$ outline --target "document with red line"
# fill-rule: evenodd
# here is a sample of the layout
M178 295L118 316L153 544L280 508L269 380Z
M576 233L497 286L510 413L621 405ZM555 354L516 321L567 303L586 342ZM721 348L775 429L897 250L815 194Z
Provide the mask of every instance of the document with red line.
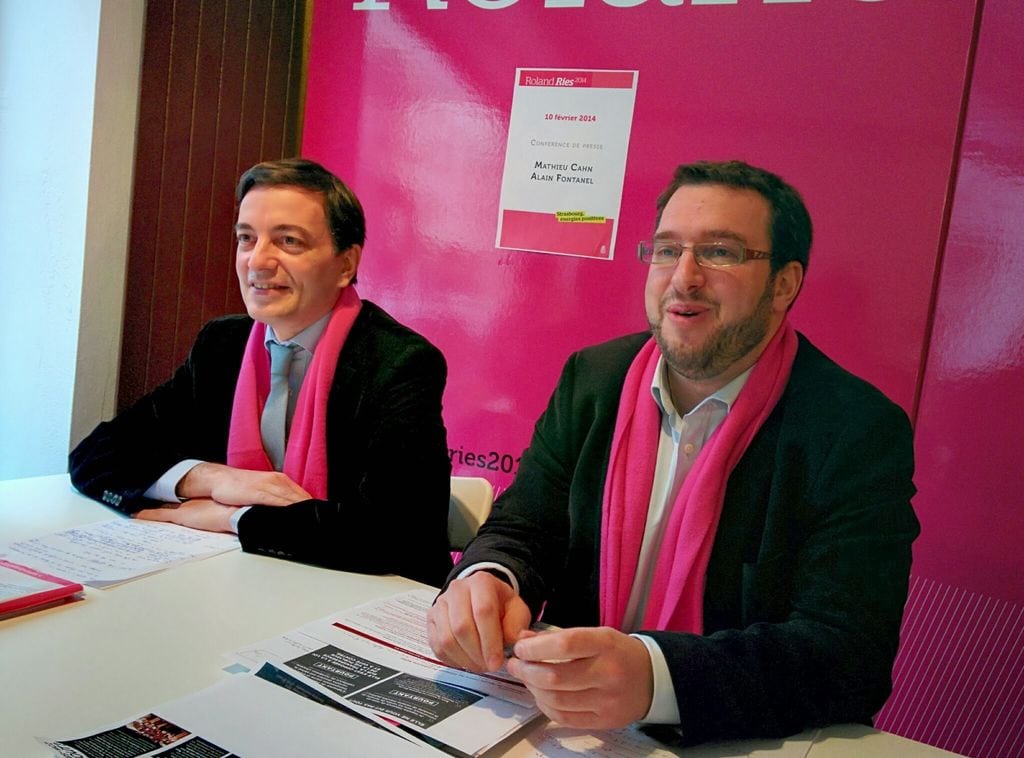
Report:
M5 560L0 559L0 618L41 609L80 598L84 588L79 583L38 571L32 568Z
M423 735L429 741L462 754L476 756L516 732L541 714L528 690L504 671L481 675L448 667L436 660L426 637L426 615L436 593L431 590L413 590L338 612L274 638L250 645L229 654L233 660L254 671L267 662L344 706L394 728L394 724Z

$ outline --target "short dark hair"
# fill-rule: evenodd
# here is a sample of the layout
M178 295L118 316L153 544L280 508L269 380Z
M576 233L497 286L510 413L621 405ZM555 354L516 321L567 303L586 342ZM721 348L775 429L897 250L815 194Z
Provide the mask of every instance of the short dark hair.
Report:
M354 245L363 245L365 241L365 217L359 200L343 181L316 162L301 158L286 158L256 164L241 175L236 191L236 200L240 202L253 187L294 186L321 193L324 199L324 209L337 255Z
M772 255L770 263L773 274L792 261L798 261L805 271L808 265L813 234L811 218L799 193L776 174L740 161L733 160L721 162L702 161L678 166L670 184L657 200L657 216L656 225L660 223L662 212L673 195L681 186L710 185L721 185L739 189L748 189L757 192L767 200L770 210L769 218Z

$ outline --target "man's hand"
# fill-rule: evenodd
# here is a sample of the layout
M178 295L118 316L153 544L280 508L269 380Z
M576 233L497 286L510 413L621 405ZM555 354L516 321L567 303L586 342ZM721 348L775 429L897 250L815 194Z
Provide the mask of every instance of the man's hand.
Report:
M484 571L478 571L465 578L453 581L428 612L427 623L429 642L436 655L446 664L476 672L499 670L504 663L504 646L515 641L530 624L531 614L525 603L507 583Z
M190 469L178 484L177 493L181 498L210 498L222 504L235 506L254 505L285 506L311 498L310 494L283 473L245 470L214 463L203 462Z
M207 498L189 499L182 503L159 508L145 509L134 514L134 518L142 520L167 522L205 531L232 533L229 520L238 507L219 503Z
M619 728L641 719L648 713L653 697L653 675L649 654L643 642L613 629L602 628L575 628L539 633L528 632L521 636L507 665L508 671L522 681L535 696L538 706L550 719L566 726L589 729Z

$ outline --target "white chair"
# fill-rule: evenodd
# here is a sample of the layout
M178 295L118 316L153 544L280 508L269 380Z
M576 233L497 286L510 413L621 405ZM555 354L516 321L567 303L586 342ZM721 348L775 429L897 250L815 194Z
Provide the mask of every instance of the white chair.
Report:
M462 552L473 538L490 513L493 500L493 487L487 479L480 477L468 477L452 476L448 521L448 538L451 551Z

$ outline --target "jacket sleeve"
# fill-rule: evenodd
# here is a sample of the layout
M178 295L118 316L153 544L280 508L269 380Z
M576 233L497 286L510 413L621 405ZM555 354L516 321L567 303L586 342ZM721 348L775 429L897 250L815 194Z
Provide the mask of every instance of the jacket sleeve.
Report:
M129 514L159 504L144 497L143 493L172 466L183 460L192 458L217 462L224 461L234 382L245 339L224 341L225 332L247 332L248 322L223 318L208 324L202 329L186 360L168 381L111 420L100 424L69 454L69 471L72 484L85 495Z
M447 543L447 519L450 485L450 466L445 428L442 419L442 397L446 380L446 366L442 353L418 336L414 339L385 341L353 362L343 354L338 367L346 376L336 379L328 407L328 500L308 500L284 508L254 506L239 519L238 528L243 550L339 569L371 573L397 573L437 586L452 566Z
M518 578L521 596L537 618L554 585L565 576L563 570L570 537L570 492L588 425L587 414L577 407L575 382L578 354L574 354L567 362L546 409L537 422L528 448L523 455L513 483L496 501L492 513L468 548L449 581L468 565L491 560L506 567ZM590 530L573 525L573 533L579 535Z
M888 697L903 608L907 595L912 543L920 528L911 508L913 461L911 428L903 412L887 402L850 419L833 438L817 440L822 449L804 457L807 441L780 439L779 453L795 462L773 486L765 531L785 532L773 519L797 521L802 535L794 548L763 555L753 564L742 566L742 597L756 621L742 628L720 630L705 636L667 632L644 632L658 641L668 660L681 718L680 728L655 728L658 737L684 744L744 736L781 737L812 727L845 722L869 723Z

